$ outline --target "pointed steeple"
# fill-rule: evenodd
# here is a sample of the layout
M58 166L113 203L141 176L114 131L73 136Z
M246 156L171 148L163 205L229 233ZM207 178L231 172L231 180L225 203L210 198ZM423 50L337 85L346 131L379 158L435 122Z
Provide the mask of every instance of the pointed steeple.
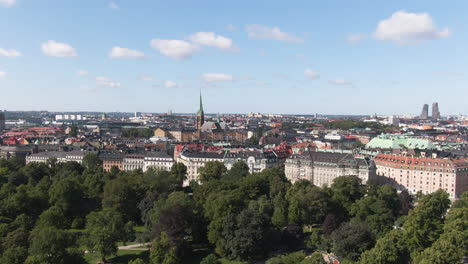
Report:
M198 113L200 114L204 114L202 100L202 95L200 90L200 95L199 102L200 100L199 104L199 108Z
M197 113L196 120L196 124L197 130L200 130L202 126L204 123L204 113L202 101L202 95L200 90L200 96L199 100L200 100L199 104L199 109Z

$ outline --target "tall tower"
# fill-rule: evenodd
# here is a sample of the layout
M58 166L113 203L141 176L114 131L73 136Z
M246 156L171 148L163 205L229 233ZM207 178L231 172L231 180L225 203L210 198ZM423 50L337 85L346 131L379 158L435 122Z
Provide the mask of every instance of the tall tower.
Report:
M4 132L2 131L5 130L5 115L0 109L0 133Z
M439 120L440 118L440 113L438 105L437 101L436 103L435 101L432 105L432 119L435 120Z
M199 131L204 123L204 114L202 100L202 96L200 91L200 96L199 109L197 113L196 120L196 127Z
M422 114L421 112L420 119L428 119L429 115L428 117L429 108L428 104L424 104L423 107Z

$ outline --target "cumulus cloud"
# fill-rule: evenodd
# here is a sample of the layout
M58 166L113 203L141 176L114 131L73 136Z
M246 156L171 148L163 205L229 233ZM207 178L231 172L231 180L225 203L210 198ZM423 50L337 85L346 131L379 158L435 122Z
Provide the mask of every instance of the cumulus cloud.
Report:
M424 41L449 37L452 34L448 28L440 29L438 28L431 17L428 13L409 13L404 10L400 10L392 14L390 18L380 21L375 31L374 35L376 39L392 41L400 45L405 45L423 42Z
M88 71L81 69L79 70L77 70L77 75L80 76L86 76L90 73Z
M284 32L278 27L269 27L262 25L254 24L252 25L247 25L246 29L249 37L258 39L262 39L275 40L287 42L296 42L296 43L305 41L303 39L292 34Z
M137 58L137 59L146 57L144 53L139 51L120 47L116 46L114 47L113 47L109 54L109 57L112 58Z
M5 78L7 76L7 72L1 71L0 72L0 78Z
M23 55L18 51L14 49L8 49L10 50L0 48L0 56L9 57L19 57Z
M367 36L364 34L351 34L347 36L347 42L351 44L356 44L366 39Z
M113 9L119 9L119 6L114 2L110 2L109 5L110 8Z
M194 34L189 37L190 41L196 44L205 46L214 47L223 50L233 51L237 49L236 48L233 43L232 39L218 35L213 32L199 32Z
M164 87L169 88L177 88L178 86L179 85L175 82L170 80L166 80L164 83Z
M13 6L16 2L16 0L0 0L0 5L5 7L9 7Z
M229 81L233 81L234 79L235 78L231 75L222 73L205 73L207 74L202 74L202 78L205 82L209 83L218 82Z
M119 88L121 86L120 82L114 81L106 77L98 76L100 77L96 77L96 84L100 86L108 87L113 88Z
M182 40L173 40L157 39L153 39L150 44L153 49L158 51L162 54L168 57L180 60L190 58L193 54L199 50L198 46L189 42Z
M57 42L53 40L48 40L50 41L45 42L41 45L42 51L44 54L49 56L56 57L74 57L78 56L75 50L71 45L64 43Z
M305 77L311 80L315 80L319 78L320 77L319 73L316 72L310 69L306 69L304 72Z
M342 79L336 79L332 80L329 80L329 83L335 85L353 85L353 83L349 81Z

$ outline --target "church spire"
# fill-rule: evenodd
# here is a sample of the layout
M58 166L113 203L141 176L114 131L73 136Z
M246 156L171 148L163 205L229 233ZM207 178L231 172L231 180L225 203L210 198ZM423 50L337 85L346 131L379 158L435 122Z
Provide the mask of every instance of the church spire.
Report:
M202 95L200 90L200 96L199 100L200 100L199 104L199 109L197 113L196 120L196 127L199 131L204 123L204 113L202 101Z

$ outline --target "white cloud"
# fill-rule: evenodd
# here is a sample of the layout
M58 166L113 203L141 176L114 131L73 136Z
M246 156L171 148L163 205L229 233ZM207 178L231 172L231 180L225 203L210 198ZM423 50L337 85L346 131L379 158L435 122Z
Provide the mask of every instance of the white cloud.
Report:
M265 39L282 41L289 42L301 42L305 41L303 39L292 34L281 31L279 27L269 27L262 25L255 24L251 25L247 25L246 29L249 37L259 39Z
M229 81L233 81L234 79L232 75L221 73L207 73L202 75L202 79L206 82L209 83L216 82Z
M142 75L141 77L140 75L140 80L145 81L151 81L154 79L150 76Z
M49 56L58 57L74 57L78 56L74 48L68 44L64 43L57 42L53 40L50 40L44 43L43 43L41 47L44 54Z
M175 82L170 80L166 80L164 83L164 86L167 88L177 88L178 86L179 85Z
M347 36L347 42L351 44L356 44L366 39L368 37L364 34L351 34Z
M109 57L112 58L144 58L145 56L145 54L144 53L139 51L120 47L116 46L114 47L113 47L109 54Z
M329 83L335 85L353 85L353 83L349 81L342 79L336 79L332 80L329 80Z
M79 70L77 70L77 75L80 76L87 76L89 74L88 71L81 69Z
M9 7L13 6L16 2L16 0L0 0L0 5L4 6L5 7Z
M113 9L119 9L119 6L114 2L110 2L109 5L110 8Z
M14 49L8 49L10 50L0 48L0 56L9 57L19 57L23 55L18 51Z
M180 60L190 58L193 54L199 50L198 46L186 41L182 40L171 40L157 39L153 39L150 44L152 48L158 51L164 55L172 58Z
M308 79L313 80L318 79L320 77L319 73L316 72L310 69L306 69L304 72L304 74Z
M392 41L400 45L405 45L419 43L428 40L444 38L448 37L452 34L448 28L438 29L431 17L428 13L411 13L401 10L394 13L390 18L380 21L374 34L376 39Z
M7 76L7 72L1 71L0 72L0 78L5 78Z
M194 34L189 37L190 41L196 44L213 47L215 47L222 50L228 50L232 51L236 50L236 48L233 43L233 41L229 38L224 37L220 35L217 35L213 32L199 32Z
M119 88L121 86L120 82L114 81L110 79L105 77L99 76L100 77L96 77L96 84L100 86L103 86L113 88Z

